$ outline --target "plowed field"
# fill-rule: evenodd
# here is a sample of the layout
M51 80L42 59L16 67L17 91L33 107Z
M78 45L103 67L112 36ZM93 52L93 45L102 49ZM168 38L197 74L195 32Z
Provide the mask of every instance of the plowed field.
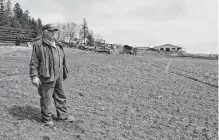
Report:
M170 58L150 53L143 56L136 56L98 53L81 51L73 49L65 48L69 71L69 78L64 81L64 86L67 97L68 110L70 114L76 116L76 121L72 123L56 122L57 130L46 127L40 122L40 117L39 96L36 88L31 83L29 76L29 64L31 52L31 48L19 47L0 47L0 126L0 139L5 140L94 140L200 140L218 140L218 61L210 60L186 58Z

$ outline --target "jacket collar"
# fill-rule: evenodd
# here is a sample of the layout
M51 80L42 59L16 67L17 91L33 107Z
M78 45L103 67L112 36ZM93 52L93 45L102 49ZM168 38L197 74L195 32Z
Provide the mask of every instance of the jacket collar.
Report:
M48 37L44 36L42 36L42 42L48 45L49 46L55 47L55 48L57 47L53 45L57 45L55 44L57 43L53 44L53 43Z
M51 46L54 47L54 45L52 43L46 36L42 35L43 36L38 36L37 39L38 41L41 37L42 41L42 43L44 43L51 47ZM62 50L63 48L62 44L55 39L54 42L55 40L55 45L60 47Z

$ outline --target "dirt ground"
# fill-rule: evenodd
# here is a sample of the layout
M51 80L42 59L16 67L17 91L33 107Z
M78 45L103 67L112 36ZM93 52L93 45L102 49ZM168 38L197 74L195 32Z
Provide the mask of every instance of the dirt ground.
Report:
M31 48L19 47L0 47L0 97L0 140L104 140L214 140L218 139L218 61L212 60L181 58L169 58L150 53L140 56L94 53L65 48L69 70L69 78L64 81L64 86L67 96L68 112L76 117L76 121L72 123L56 122L57 128L56 130L43 126L40 120L39 96L35 87L31 84L28 67L31 53Z

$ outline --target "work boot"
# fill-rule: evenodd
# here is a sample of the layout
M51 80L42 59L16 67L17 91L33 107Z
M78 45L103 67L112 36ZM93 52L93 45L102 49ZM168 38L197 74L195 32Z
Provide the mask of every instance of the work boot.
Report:
M46 120L45 125L49 127L52 127L56 124L52 121L47 121Z
M69 122L71 122L75 121L75 117L73 116L68 116L65 118L57 118L57 120Z

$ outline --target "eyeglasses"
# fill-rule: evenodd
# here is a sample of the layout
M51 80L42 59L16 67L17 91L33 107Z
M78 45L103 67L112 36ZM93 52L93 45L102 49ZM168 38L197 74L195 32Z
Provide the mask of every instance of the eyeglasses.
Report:
M52 33L56 33L58 31L52 30L47 30Z

